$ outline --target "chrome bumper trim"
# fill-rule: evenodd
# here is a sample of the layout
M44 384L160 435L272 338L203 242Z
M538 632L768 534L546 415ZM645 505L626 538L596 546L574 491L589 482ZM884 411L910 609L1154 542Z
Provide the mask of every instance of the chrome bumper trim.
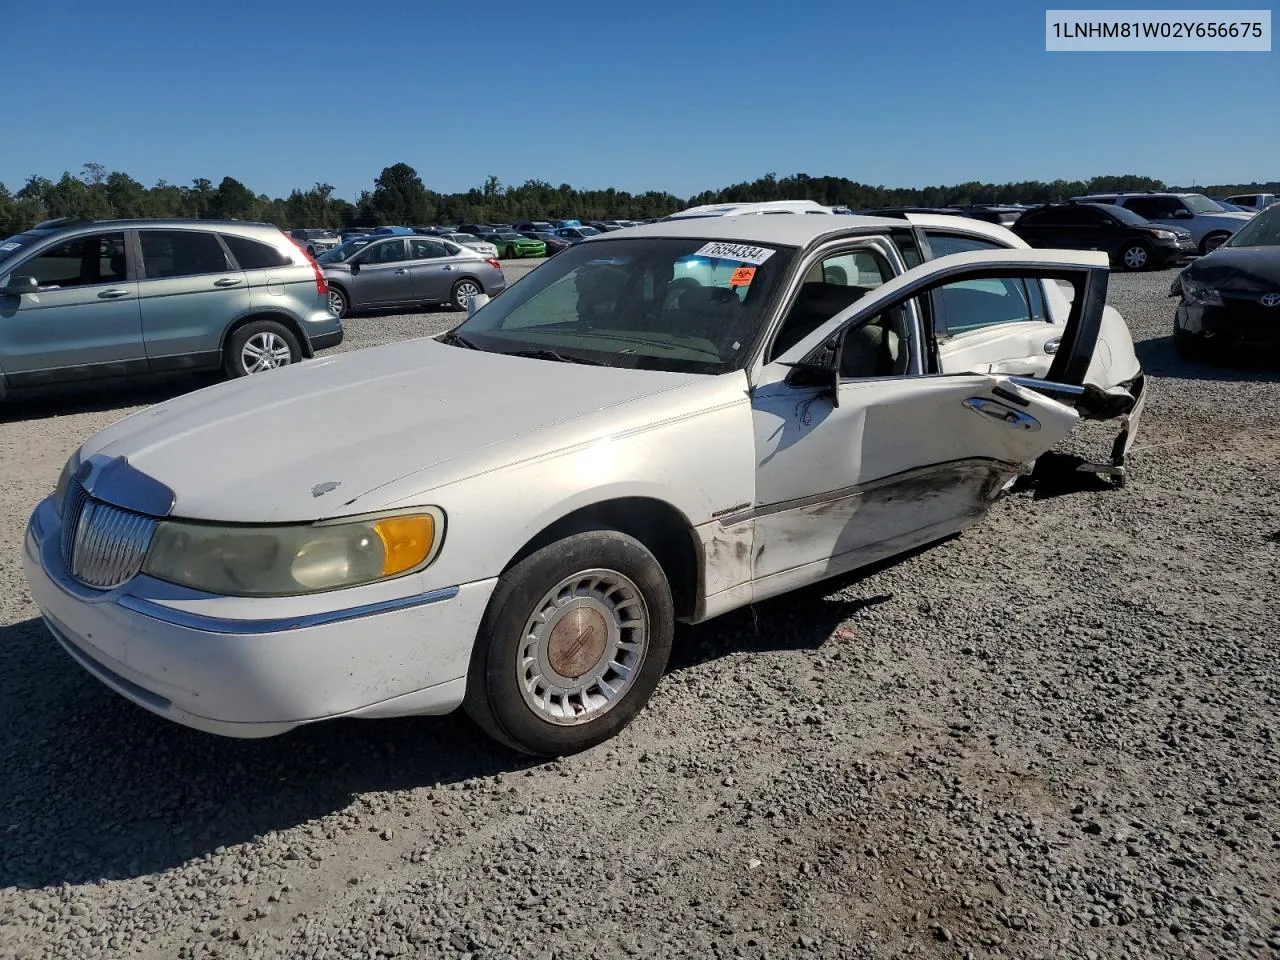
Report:
M153 619L178 626L211 633L235 635L253 635L275 633L324 625L451 600L461 591L457 585L416 595L331 611L282 618L243 620L208 616L175 609L138 597L127 595L120 596L114 601L120 606Z

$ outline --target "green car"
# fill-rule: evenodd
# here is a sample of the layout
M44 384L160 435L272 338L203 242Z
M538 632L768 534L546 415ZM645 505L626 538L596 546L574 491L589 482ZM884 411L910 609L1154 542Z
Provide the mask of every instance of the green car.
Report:
M543 241L525 237L513 231L500 231L481 235L481 239L494 245L498 249L500 258L508 259L528 257L542 257L546 255L546 246Z

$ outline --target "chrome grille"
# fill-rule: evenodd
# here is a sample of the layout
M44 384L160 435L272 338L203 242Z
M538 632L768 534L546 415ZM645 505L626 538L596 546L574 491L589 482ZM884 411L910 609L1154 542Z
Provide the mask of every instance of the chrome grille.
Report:
M90 497L79 483L73 483L67 491L63 517L62 549L64 562L72 577L89 586L105 589L121 585L139 572L156 529L156 519L121 509Z

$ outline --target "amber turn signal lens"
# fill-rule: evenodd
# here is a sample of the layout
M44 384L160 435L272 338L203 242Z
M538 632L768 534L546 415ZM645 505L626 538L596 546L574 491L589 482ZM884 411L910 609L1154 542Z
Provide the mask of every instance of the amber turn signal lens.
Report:
M414 515L383 518L372 524L384 547L383 577L403 572L421 564L431 552L434 536L434 519L429 515Z

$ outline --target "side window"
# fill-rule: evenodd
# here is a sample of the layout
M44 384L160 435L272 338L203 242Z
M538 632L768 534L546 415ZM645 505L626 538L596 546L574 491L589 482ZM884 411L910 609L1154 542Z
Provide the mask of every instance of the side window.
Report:
M1007 249L1004 246L987 240L932 231L925 231L934 258L957 253L984 250L996 250Z
M371 246L362 254L360 261L366 264L402 262L406 259L403 240L397 239L390 241L385 241Z
M12 271L14 275L35 277L42 289L66 288L124 281L126 277L125 245L123 232L79 237L59 244L22 263Z
M430 239L414 239L410 241L411 247L411 259L429 259L442 258L449 255L449 251L442 242Z
M220 238L224 241L242 270L259 269L266 269L291 265L294 261L282 251L268 244L229 234L222 234Z
M1130 198L1125 201L1124 206L1140 216L1150 219L1172 219L1178 211L1184 208L1182 201L1176 197L1160 197L1138 197Z
M920 265L923 261L923 256L914 233L906 232L894 232L893 237L894 242L905 265L908 270Z
M1028 285L1021 278L983 278L955 282L936 288L933 299L940 307L948 335L955 335L1002 324L1028 321L1044 318L1043 293L1039 291L1039 318L1035 317Z
M881 285L894 275L890 264L877 250L867 247L831 255L810 266L765 360L771 361L802 340L824 323L843 311L873 289Z
M162 279L225 272L230 268L223 249L215 234L193 231L143 230L138 234L142 250L144 278L149 279Z

